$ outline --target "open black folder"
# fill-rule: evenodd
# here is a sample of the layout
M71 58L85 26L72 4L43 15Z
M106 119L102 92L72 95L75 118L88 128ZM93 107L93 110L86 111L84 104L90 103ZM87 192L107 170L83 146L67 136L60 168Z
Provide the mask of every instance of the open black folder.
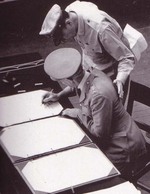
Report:
M60 152L43 157L30 161L26 161L23 163L14 164L16 168L27 184L33 193L37 194L42 193L60 193L65 191L66 193L75 192L76 188L93 183L108 179L119 175L120 173L118 171L102 152L98 149L96 145L90 142L89 144Z

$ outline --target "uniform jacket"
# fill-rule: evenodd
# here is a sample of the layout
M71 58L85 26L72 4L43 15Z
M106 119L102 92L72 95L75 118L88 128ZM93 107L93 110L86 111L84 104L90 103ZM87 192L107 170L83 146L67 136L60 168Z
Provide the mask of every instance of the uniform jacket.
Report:
M140 156L145 153L146 153L145 140L140 130L135 123L129 114L125 110L121 102L118 97L114 87L111 80L104 73L100 72L96 72L95 74L90 74L84 83L81 89L80 101L82 118L83 123L93 136L101 148L110 160L114 163L134 161ZM97 78L96 73L100 74Z
M123 84L130 73L133 69L134 65L134 56L129 48L129 44L126 38L124 37L123 32L118 22L103 11L99 10L95 4L89 2L81 1L76 1L71 4L65 9L67 12L74 11L78 16L78 30L77 35L75 39L81 47L83 54L83 65L85 70L89 70L91 71L95 68L104 71L107 75L112 76L116 71L117 67L118 69L117 79L122 80Z

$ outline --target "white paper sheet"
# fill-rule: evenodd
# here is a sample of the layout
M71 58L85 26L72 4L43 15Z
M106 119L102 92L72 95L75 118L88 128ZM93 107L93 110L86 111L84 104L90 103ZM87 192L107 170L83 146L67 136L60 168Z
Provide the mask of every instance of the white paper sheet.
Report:
M42 118L49 116L56 115L54 114L59 114L63 108L58 102L52 104L48 107L42 104L42 101L43 95L47 92L43 90L38 90L36 91L30 92L14 95L0 98L0 126L4 127L18 123L22 123L23 122L32 120Z
M127 182L122 183L118 185L105 189L97 191L85 193L86 194L138 194L142 193L138 190L136 188L133 184L127 181Z
M57 191L76 186L74 185L84 184L88 182L100 179L106 178L114 167L110 162L99 149L95 148L87 147L79 147L74 149L73 149L62 152L45 157L27 163L25 167L23 168L22 172L25 177L32 188L36 191L48 192L49 193ZM118 173L116 169L116 174Z
M0 137L0 140L9 154L12 156L16 156L25 158L31 156L55 150L80 143L81 141L85 136L85 134L76 122L70 119L58 117L52 117L54 118L49 118L36 121L13 126L4 128L2 133ZM90 142L90 139L86 136L87 138L87 142Z
M146 50L148 46L147 42L142 33L141 33L137 30L128 24L127 24L124 29L124 34L127 39L128 39L130 47L138 61L141 57L142 52Z

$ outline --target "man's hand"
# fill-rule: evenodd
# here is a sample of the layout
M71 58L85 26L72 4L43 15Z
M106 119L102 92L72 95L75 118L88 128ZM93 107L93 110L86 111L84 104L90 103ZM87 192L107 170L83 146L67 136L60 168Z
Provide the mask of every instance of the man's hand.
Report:
M81 111L80 109L76 108L68 108L64 110L63 110L61 114L63 116L68 116L72 118L78 118Z
M52 89L50 92L48 92L43 96L42 103L48 105L52 103L53 102L54 102L58 101L61 97L69 95L72 91L73 92L71 87L69 86L67 86L67 87L63 89L63 90L58 93L54 93Z
M117 87L118 94L121 99L123 99L124 94L123 87L123 83L119 80L115 79L113 82Z
M59 97L57 93L53 93L53 91L49 91L51 92L47 92L43 97L42 102L43 104L47 104L58 101L59 99Z

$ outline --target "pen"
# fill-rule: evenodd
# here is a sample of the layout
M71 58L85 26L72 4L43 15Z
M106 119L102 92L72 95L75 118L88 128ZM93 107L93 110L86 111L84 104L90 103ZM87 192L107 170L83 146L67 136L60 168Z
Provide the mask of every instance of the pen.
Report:
M50 89L52 90L48 91L52 93L54 90L55 89Z

